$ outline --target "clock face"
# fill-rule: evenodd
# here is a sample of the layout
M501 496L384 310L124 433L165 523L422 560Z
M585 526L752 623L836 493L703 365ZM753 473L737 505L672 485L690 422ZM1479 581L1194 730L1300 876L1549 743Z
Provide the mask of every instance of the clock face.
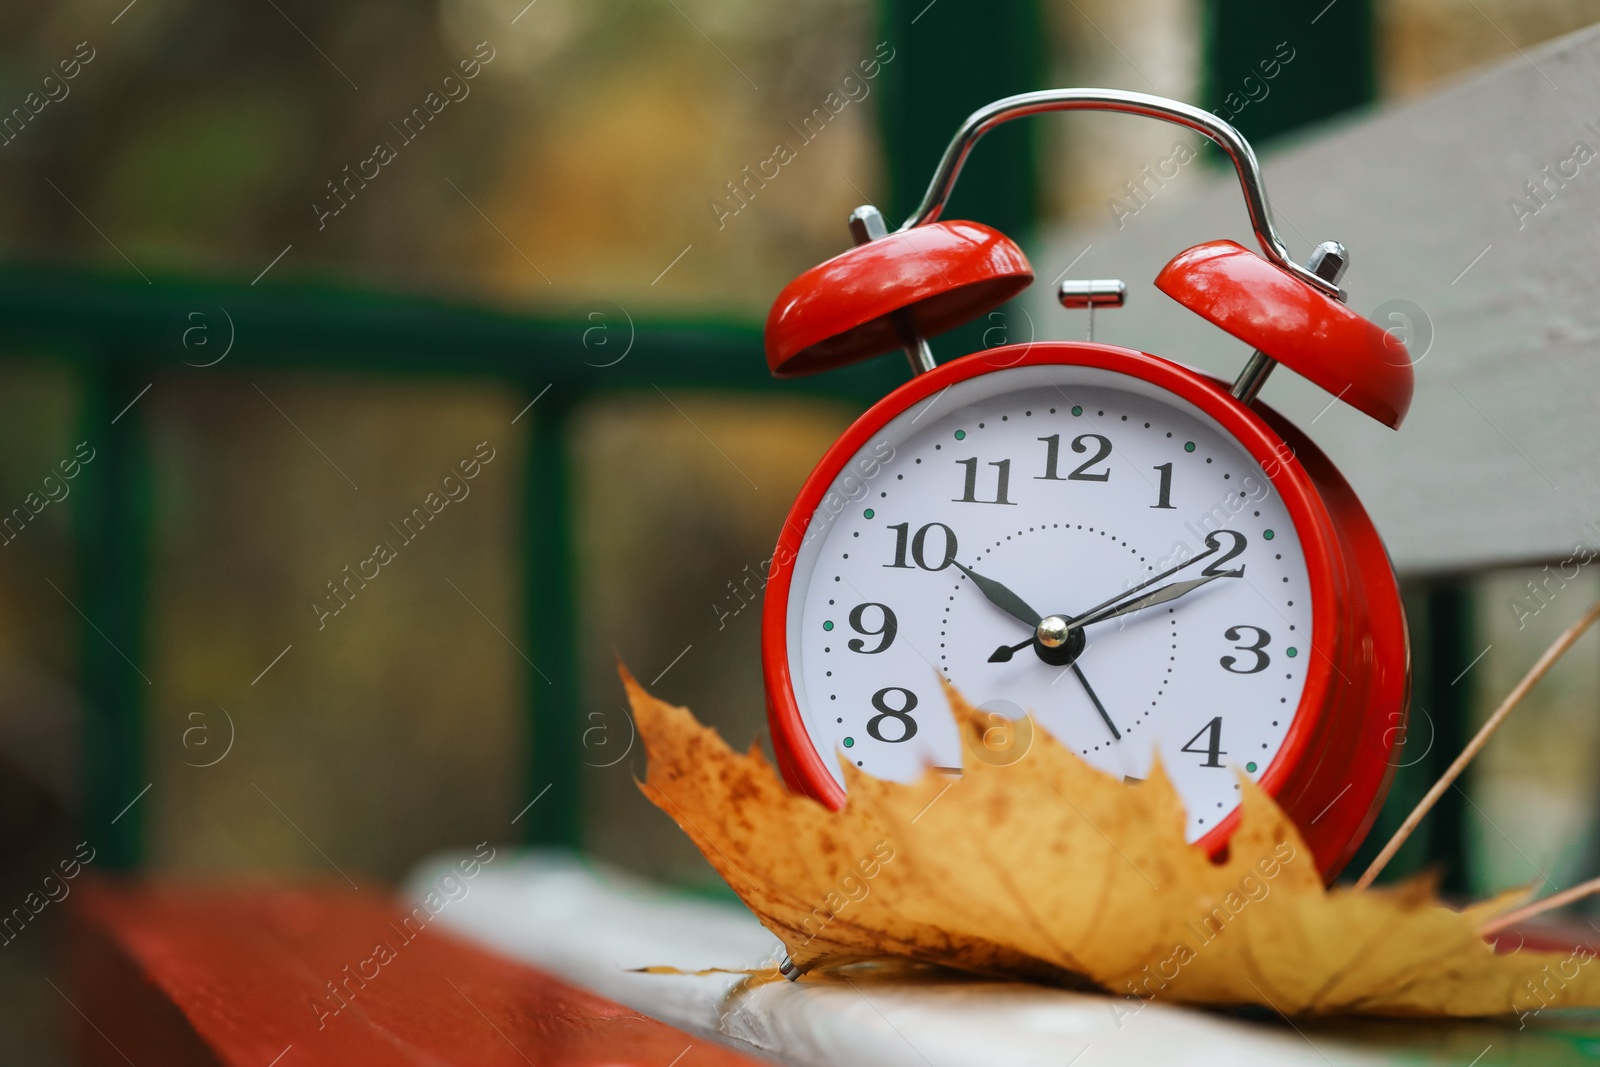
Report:
M1095 767L1126 777L1145 778L1157 753L1186 803L1190 841L1216 827L1239 803L1235 768L1259 781L1282 747L1301 702L1313 643L1311 587L1301 542L1286 506L1259 463L1208 414L1143 379L1099 368L1049 364L999 370L957 382L892 418L842 469L813 519L795 559L787 611L786 648L794 694L810 741L842 786L838 756L881 778L913 781L929 766L960 769L960 743L937 680L943 676L981 709L1015 720L1027 715Z

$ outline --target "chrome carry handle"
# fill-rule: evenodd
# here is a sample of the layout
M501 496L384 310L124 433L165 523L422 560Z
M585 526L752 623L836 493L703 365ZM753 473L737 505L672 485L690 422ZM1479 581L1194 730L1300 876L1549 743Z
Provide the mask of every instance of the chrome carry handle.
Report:
M1249 144L1233 126L1210 113L1181 101L1135 92L1104 89L1059 89L1020 94L1002 99L977 110L966 120L947 148L920 205L900 231L938 221L968 154L985 132L1016 118L1052 111L1092 110L1118 112L1160 119L1199 132L1222 148L1236 168L1254 232L1266 258L1317 290L1342 301L1345 295L1338 285L1293 261L1274 226L1258 162Z

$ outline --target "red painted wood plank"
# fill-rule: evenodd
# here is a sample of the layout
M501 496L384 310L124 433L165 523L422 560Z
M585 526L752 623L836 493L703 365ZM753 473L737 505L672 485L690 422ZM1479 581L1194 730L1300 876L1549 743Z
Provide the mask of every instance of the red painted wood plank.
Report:
M76 1010L67 1012L80 1062L93 1067L219 1067L290 1067L388 1065L472 1065L476 1067L755 1067L755 1060L694 1037L515 961L493 955L433 927L424 908L408 914L392 897L339 885L291 888L92 883L75 894L68 945L69 996Z

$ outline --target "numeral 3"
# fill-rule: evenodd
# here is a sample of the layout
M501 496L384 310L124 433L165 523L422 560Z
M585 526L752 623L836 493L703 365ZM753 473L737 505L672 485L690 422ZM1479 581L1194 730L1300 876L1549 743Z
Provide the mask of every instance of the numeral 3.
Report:
M1254 674L1266 669L1270 662L1270 658L1264 650L1270 642L1270 633L1259 627L1245 625L1229 627L1225 632L1225 638L1230 641L1244 641L1242 630L1255 631L1256 638L1253 643L1236 645L1237 651L1253 653L1254 657L1253 665L1247 668L1238 667L1239 658L1231 655L1224 655L1219 662L1224 669L1237 674Z

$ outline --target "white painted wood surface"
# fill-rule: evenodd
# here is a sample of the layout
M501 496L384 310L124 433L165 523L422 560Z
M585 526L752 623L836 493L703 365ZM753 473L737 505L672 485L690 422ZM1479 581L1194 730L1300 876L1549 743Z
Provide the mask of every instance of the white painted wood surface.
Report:
M1436 1031L1426 1046L1444 1054L1437 1060L1421 1054L1373 1056L1314 1028L1308 1033L1155 1003L1119 1019L1125 1001L1034 986L960 981L894 984L816 980L772 983L735 995L739 975L671 976L630 973L633 968L663 964L684 969L758 967L770 962L779 944L742 908L686 897L558 853L536 852L485 869L436 920L451 930L705 1039L727 1043L767 1060L799 1067L967 1067L1004 1064L1010 1067L1107 1067L1124 1064L1175 1067L1350 1067L1384 1063L1455 1063L1448 1032ZM411 880L411 896L418 900L454 867L448 858L420 867Z
M1324 239L1346 243L1353 263L1344 283L1355 309L1404 331L1432 332L1431 344L1417 364L1417 397L1407 423L1395 433L1338 402L1281 368L1262 392L1334 457L1372 513L1401 572L1424 573L1568 557L1575 542L1600 546L1600 27L1592 27L1520 55L1423 100L1318 129L1263 156L1268 190L1282 235L1299 258ZM1049 232L1029 251L1041 281L1029 292L1026 321L1007 322L1008 339L1083 337L1085 314L1061 310L1048 283L1075 259L1069 277L1123 277L1130 289L1126 308L1096 314L1096 339L1151 351L1233 377L1248 349L1155 290L1151 282L1169 257L1198 242L1227 236L1255 249L1233 174L1195 162L1139 203L1108 187L1104 225ZM1119 229L1109 202L1119 193L1126 214ZM1545 181L1544 201L1530 199L1529 182ZM1076 116L1053 116L1032 121L1073 123Z

